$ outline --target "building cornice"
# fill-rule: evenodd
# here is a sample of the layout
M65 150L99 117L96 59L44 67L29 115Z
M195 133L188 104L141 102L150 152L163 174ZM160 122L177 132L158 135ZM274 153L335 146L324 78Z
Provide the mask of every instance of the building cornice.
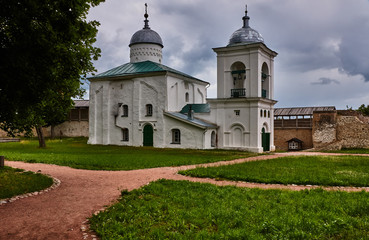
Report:
M206 99L207 102L212 103L223 103L236 102L234 103L241 102L261 102L269 104L276 104L278 101L266 98L257 97L253 97L245 98L239 97L241 98L213 98L215 99L210 98Z
M223 47L213 48L213 51L219 54L234 52L239 52L244 50L248 50L249 51L255 49L261 49L266 52L270 55L274 57L275 57L279 54L267 47L264 43L260 42L258 42L256 43L243 44L239 44Z

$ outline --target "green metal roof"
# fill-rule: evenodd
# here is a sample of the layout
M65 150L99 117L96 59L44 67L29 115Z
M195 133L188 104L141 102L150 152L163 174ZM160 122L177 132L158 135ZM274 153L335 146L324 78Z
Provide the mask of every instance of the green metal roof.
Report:
M189 112L190 106L192 111L193 109L194 113L209 113L210 111L210 105L208 104L188 104L184 106L180 112L180 113L184 114Z
M158 73L162 72L164 73L168 72L180 75L189 78L206 83L209 83L196 78L195 78L189 75L176 70L161 64L150 61L143 61L145 62L127 63L104 72L88 78L90 79L109 78L111 77L132 76L153 73Z
M189 119L187 115L181 113L175 112L164 112L164 115L174 118L183 122L191 124L204 129L209 128L216 128L218 127L216 124L208 122L206 122L200 119L195 118L191 119Z

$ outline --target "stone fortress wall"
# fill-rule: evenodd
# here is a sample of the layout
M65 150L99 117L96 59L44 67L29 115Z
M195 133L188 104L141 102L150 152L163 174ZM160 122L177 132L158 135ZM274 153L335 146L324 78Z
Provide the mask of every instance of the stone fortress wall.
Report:
M45 127L43 128L43 132L45 137L57 137L55 138L64 137L88 137L89 131L89 122L87 121L66 121L62 123L53 127L53 129L50 127ZM1 130L0 131L0 138L10 138L5 131ZM34 129L32 132L34 137L38 136L37 135L36 131ZM20 134L20 136L25 136L22 134Z
M356 111L348 110L341 110L337 111L324 111L314 112L313 117L313 131L312 129L313 144L314 148L320 150L339 150L343 148L369 148L369 118L362 115Z

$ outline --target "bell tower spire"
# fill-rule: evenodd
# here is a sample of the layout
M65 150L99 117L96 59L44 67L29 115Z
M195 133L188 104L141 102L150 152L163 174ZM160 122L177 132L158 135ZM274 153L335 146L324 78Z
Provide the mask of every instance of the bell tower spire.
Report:
M145 5L145 12L144 16L145 18L144 22L145 22L143 30L144 29L150 29L148 22L149 22L148 18L149 16L147 12L147 6L148 6L146 2Z
M249 27L249 21L250 17L247 15L248 11L247 10L247 3L246 5L245 12L245 16L242 18L243 22L243 28L245 28Z

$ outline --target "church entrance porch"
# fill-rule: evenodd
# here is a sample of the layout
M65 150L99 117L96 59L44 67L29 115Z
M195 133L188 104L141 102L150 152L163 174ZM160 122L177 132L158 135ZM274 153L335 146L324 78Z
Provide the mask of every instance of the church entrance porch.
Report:
M153 146L153 127L149 124L148 124L144 126L143 133L143 146Z

